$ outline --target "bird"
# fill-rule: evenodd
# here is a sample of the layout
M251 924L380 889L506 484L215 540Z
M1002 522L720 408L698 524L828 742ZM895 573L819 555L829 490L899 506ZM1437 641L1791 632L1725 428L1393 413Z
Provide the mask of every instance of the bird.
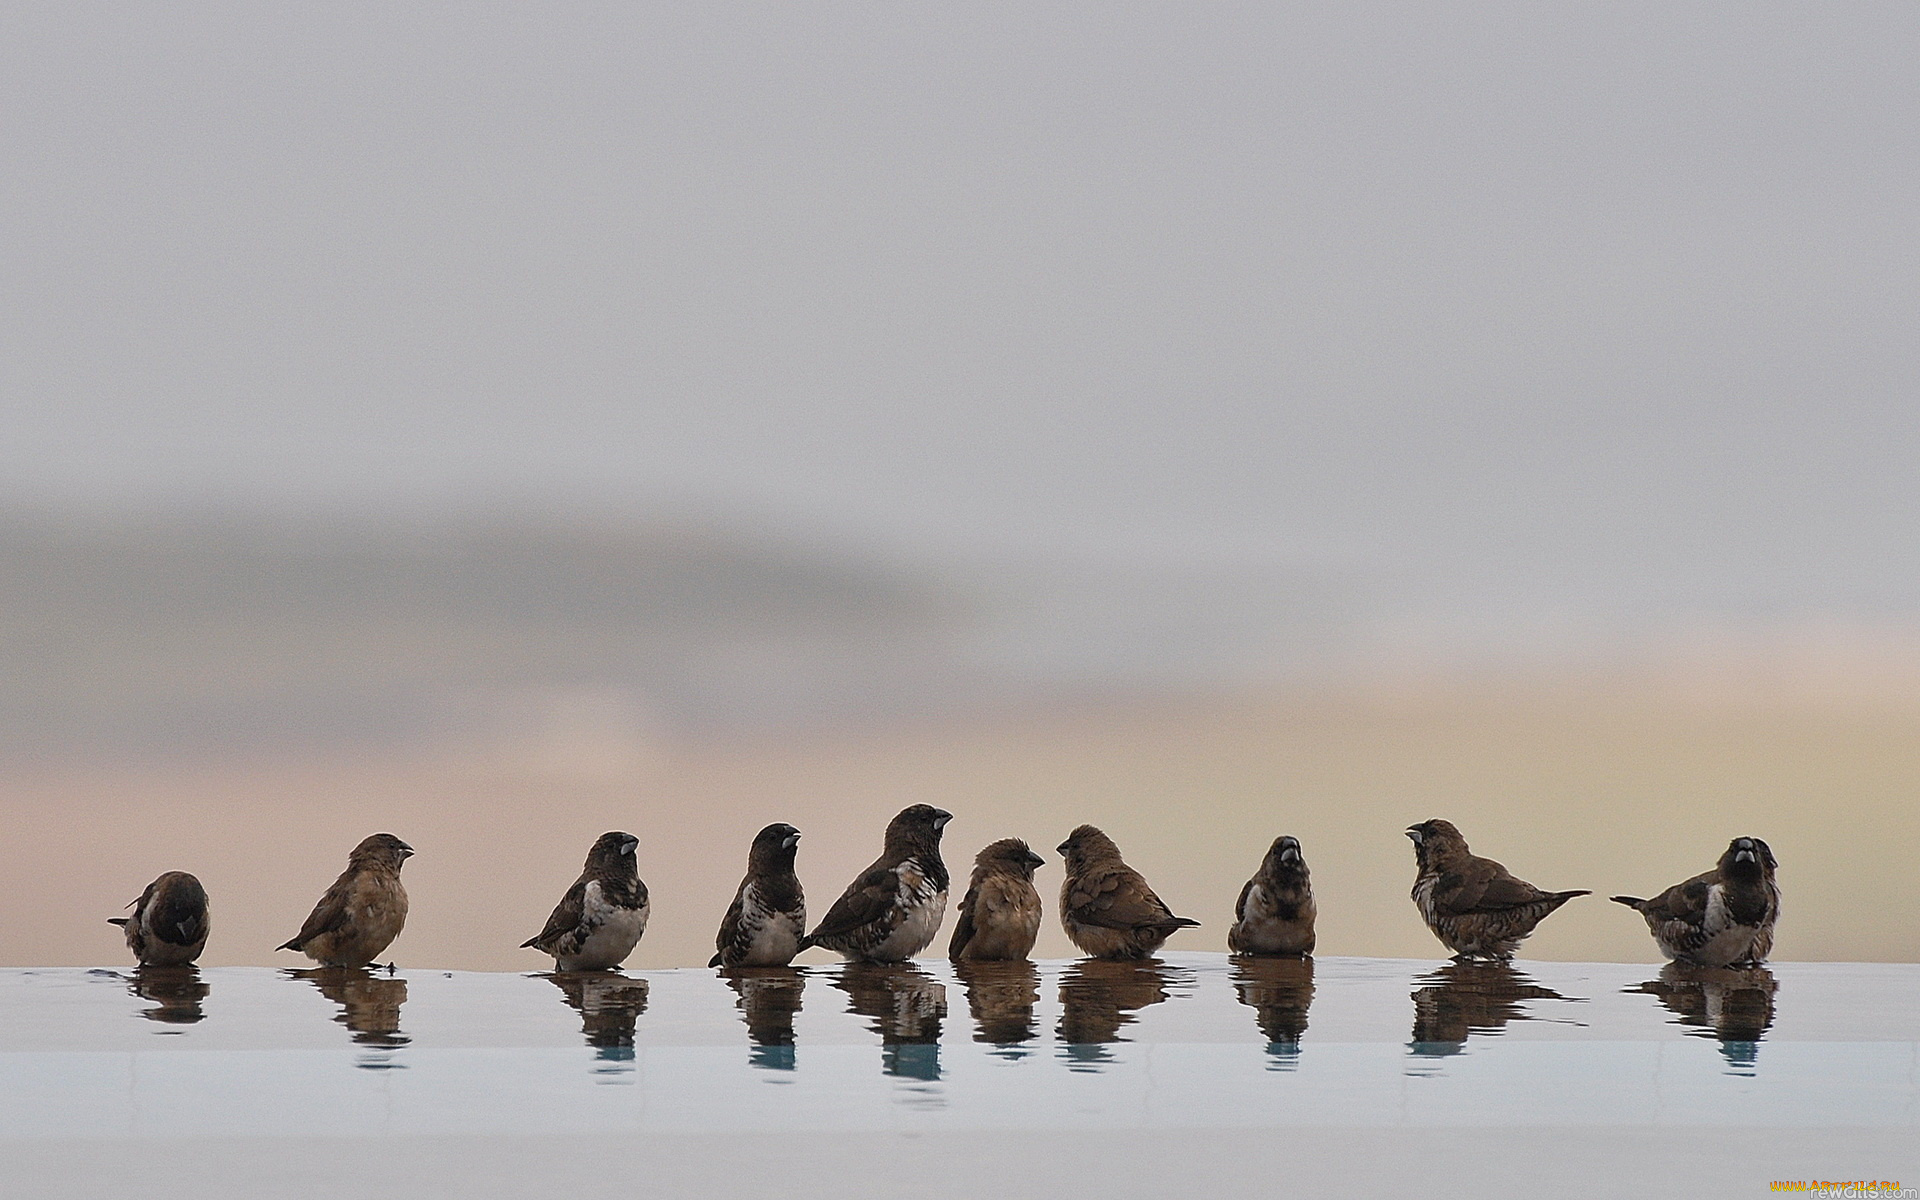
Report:
M1777 863L1766 841L1752 837L1737 837L1730 842L1714 869L1672 886L1650 900L1621 895L1609 898L1642 914L1660 951L1670 960L1712 967L1757 965L1765 960L1771 949L1780 906L1780 891L1775 880Z
M650 915L647 887L638 877L636 861L638 837L620 830L600 834L589 851L582 872L553 911L540 934L521 943L521 948L533 948L554 958L557 972L609 970L617 968L639 943Z
M1058 848L1065 860L1066 877L1062 886L1060 908L1061 921L1072 942L1091 957L1106 959L1140 959L1153 954L1179 929L1199 926L1198 921L1174 915L1137 872L1125 864L1115 843L1093 825L1080 825Z
M751 844L747 871L715 937L717 951L708 964L712 967L774 967L787 965L799 951L805 932L804 894L794 867L800 832L788 823L773 823L760 830Z
M123 928L126 942L141 966L178 966L192 963L202 953L209 934L210 915L208 898L198 878L184 871L168 871L155 878L137 899L126 906L134 911L131 917L109 918L109 923Z
M957 923L950 943L949 957L954 960L1025 960L1030 956L1043 917L1040 897L1032 882L1035 869L1046 861L1019 838L1005 838L989 844L977 854L969 886L959 906Z
M1317 912L1311 885L1310 873L1302 855L1299 841L1291 836L1279 836L1271 845L1258 871L1244 886L1235 906L1235 922L1228 934L1228 946L1233 953L1252 955L1310 956L1315 946L1314 924Z
M890 963L906 961L932 943L943 920L950 880L939 850L942 831L952 814L925 804L915 804L899 812L887 825L882 855L848 886L817 927L806 938L802 948L817 945L837 952L853 961Z
M1591 894L1587 889L1547 893L1511 875L1501 863L1471 854L1464 838L1449 821L1434 819L1411 826L1404 832L1414 843L1418 873L1411 896L1433 934L1459 959L1481 958L1510 960L1518 946L1544 918L1574 897Z
M321 897L296 936L276 949L302 952L323 966L365 967L401 933L408 911L408 899L400 878L400 867L415 851L392 833L377 833L362 840L349 855L348 866Z

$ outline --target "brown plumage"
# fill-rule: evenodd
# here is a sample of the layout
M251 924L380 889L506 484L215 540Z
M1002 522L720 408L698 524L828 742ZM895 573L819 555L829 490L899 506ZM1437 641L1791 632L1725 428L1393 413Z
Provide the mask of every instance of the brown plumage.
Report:
M893 963L907 960L931 944L942 921L948 897L949 874L940 854L941 833L952 814L924 804L915 804L899 812L887 826L883 854L847 887L803 945L818 945L840 953L854 961Z
M1061 893L1061 921L1069 937L1085 954L1102 959L1138 959L1153 954L1178 928L1197 927L1199 922L1172 914L1139 873L1126 865L1113 841L1093 825L1081 825L1058 848L1064 857L1066 874Z
M1257 873L1246 883L1235 905L1235 922L1228 934L1229 949L1236 954L1294 956L1311 955L1315 945L1314 923L1317 914L1309 873L1298 840L1290 836L1280 836L1272 843Z
M400 879L401 864L415 851L394 835L381 833L364 838L350 854L347 868L322 895L297 935L276 949L300 951L323 966L364 967L390 945L403 928L408 909L407 896Z
M1417 877L1411 895L1431 931L1458 958L1510 959L1519 945L1543 919L1573 897L1590 894L1586 889L1549 893L1511 875L1501 863L1471 854L1464 838L1449 821L1435 819L1412 826L1406 832L1416 849Z
M1640 911L1661 952L1671 960L1713 967L1755 965L1765 960L1771 949L1780 906L1780 892L1775 879L1776 862L1767 843L1758 838L1742 837L1732 840L1714 869L1672 886L1651 900L1616 895L1609 899Z
M716 935L716 953L709 962L710 967L774 967L787 965L800 949L805 930L804 893L794 868L800 832L790 824L774 823L761 829L750 847L748 869Z
M134 911L130 918L109 918L109 923L123 927L126 943L142 966L176 966L192 963L204 949L210 926L210 913L207 895L197 878L188 872L168 871L157 877L129 907Z
M607 970L617 968L635 948L646 927L650 910L647 888L637 875L636 854L639 838L623 831L609 831L596 839L577 878L554 909L541 933L520 945L554 957L558 972Z
M1029 957L1036 940L1042 917L1041 899L1033 884L1034 870L1044 862L1022 839L1010 838L993 842L977 854L968 889L960 905L957 923L950 943L949 956L955 960L1023 960Z

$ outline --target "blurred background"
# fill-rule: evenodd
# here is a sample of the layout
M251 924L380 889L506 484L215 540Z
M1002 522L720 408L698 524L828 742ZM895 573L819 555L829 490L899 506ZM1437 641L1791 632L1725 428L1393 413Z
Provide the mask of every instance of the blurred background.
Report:
M389 829L416 845L403 965L513 970L599 831L634 830L656 915L633 966L703 963L756 828L793 821L815 913L876 853L886 818L917 800L946 806L955 875L988 840L1020 834L1046 853L1079 821L1102 824L1177 910L1205 923L1174 947L1222 950L1234 897L1275 834L1301 836L1321 899L1321 953L1438 956L1411 905L1406 824L1437 815L1541 886L1649 894L1709 866L1735 834L1768 838L1781 861L1783 959L1920 958L1920 540L1917 536L1920 97L1912 6L1363 4L882 6L274 5L214 1L193 6L6 6L0 23L0 964L107 964L127 957L107 919L165 868L199 873L216 906L208 964L269 963L361 835ZM1598 898L1569 905L1527 945L1533 957L1653 960L1640 918ZM1050 918L1041 953L1069 951Z

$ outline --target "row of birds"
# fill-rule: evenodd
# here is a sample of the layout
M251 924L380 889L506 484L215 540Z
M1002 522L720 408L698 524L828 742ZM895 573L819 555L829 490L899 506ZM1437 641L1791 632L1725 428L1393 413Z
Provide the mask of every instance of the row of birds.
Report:
M918 803L891 819L880 857L848 886L812 932L805 932L805 904L795 865L800 832L788 823L769 824L754 837L745 875L719 928L711 967L785 967L799 952L816 945L861 962L904 962L933 944L944 918L951 881L939 847L951 813ZM1457 958L1507 960L1545 917L1587 890L1542 891L1488 858L1476 856L1453 824L1437 818L1409 827L1418 870L1411 896L1430 929ZM1735 837L1715 867L1650 898L1611 897L1641 913L1661 952L1672 960L1716 967L1758 964L1770 953L1780 900L1771 849L1757 837ZM1096 959L1137 959L1152 955L1177 931L1200 923L1174 914L1101 829L1082 824L1058 848L1065 862L1059 917L1074 945ZM637 837L616 831L602 834L541 932L521 945L549 955L562 972L615 969L633 952L645 931L651 906L636 866ZM294 937L277 949L301 952L323 966L362 967L374 961L401 932L408 910L399 868L414 850L391 833L364 838ZM992 842L978 853L948 949L955 960L1021 960L1032 953L1043 915L1033 873L1045 861L1017 837ZM1314 951L1316 910L1308 868L1298 839L1281 835L1240 893L1227 943L1235 954L1305 956ZM116 922L142 965L185 965L200 956L209 932L208 896L194 875L173 870L157 878Z

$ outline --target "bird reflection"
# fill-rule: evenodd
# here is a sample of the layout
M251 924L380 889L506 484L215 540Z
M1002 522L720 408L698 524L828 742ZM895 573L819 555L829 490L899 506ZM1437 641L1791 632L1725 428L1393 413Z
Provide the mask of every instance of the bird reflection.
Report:
M408 1045L411 1039L400 1031L400 1010L407 998L407 985L405 980L358 967L320 967L288 971L290 976L312 982L326 998L343 1007L334 1020L347 1025L354 1043L389 1050ZM365 1059L358 1065L372 1069L398 1065L385 1056Z
M1266 1038L1273 1069L1290 1070L1297 1066L1301 1038L1308 1025L1308 1011L1314 996L1314 962L1311 957L1299 958L1238 956L1232 959L1232 977L1240 1002L1255 1009L1257 1025Z
M874 1019L871 1028L882 1037L883 1069L886 1074L933 1081L940 1077L938 1041L946 1011L945 986L911 963L883 964L849 962L834 979L834 986L850 996L849 1011Z
M138 1015L149 1020L171 1025L194 1024L204 1019L202 1001L209 995L210 987L202 980L197 967L190 965L176 966L144 966L137 968L129 978L129 991L139 998L156 1002L156 1007L142 1009Z
M802 971L790 967L740 968L722 970L721 975L738 996L736 1005L742 1014L752 1047L749 1057L750 1064L764 1069L793 1070L796 1064L794 1018L801 1009L805 978Z
M1766 967L1740 968L1699 966L1669 962L1661 971L1659 977L1624 991L1654 995L1692 1036L1716 1038L1731 1073L1753 1074L1757 1065L1758 1045L1773 1020L1777 981Z
M1101 1047L1123 1040L1117 1031L1136 1020L1132 1013L1170 998L1170 986L1185 979L1185 974L1155 958L1140 960L1083 959L1068 966L1061 976L1060 994L1063 1010L1057 1033L1070 1067L1095 1070L1113 1056Z
M1021 1057L1025 1052L1017 1048L1019 1044L1032 1040L1037 1034L1033 1011L1039 996L1039 973L1030 961L958 960L952 965L966 992L971 1014L976 1024L975 1041L1001 1047L1000 1053L1007 1057Z
M1521 1001L1570 999L1539 984L1501 961L1462 960L1451 962L1419 980L1427 984L1411 993L1415 1011L1410 1050L1417 1056L1435 1058L1462 1053L1470 1034L1498 1034L1511 1021L1535 1020L1523 1007Z
M588 1046L596 1048L596 1059L624 1062L632 1060L637 1018L647 1008L649 988L646 980L626 976L614 971L551 972L545 976L561 990L568 1006L582 1015L582 1031Z

